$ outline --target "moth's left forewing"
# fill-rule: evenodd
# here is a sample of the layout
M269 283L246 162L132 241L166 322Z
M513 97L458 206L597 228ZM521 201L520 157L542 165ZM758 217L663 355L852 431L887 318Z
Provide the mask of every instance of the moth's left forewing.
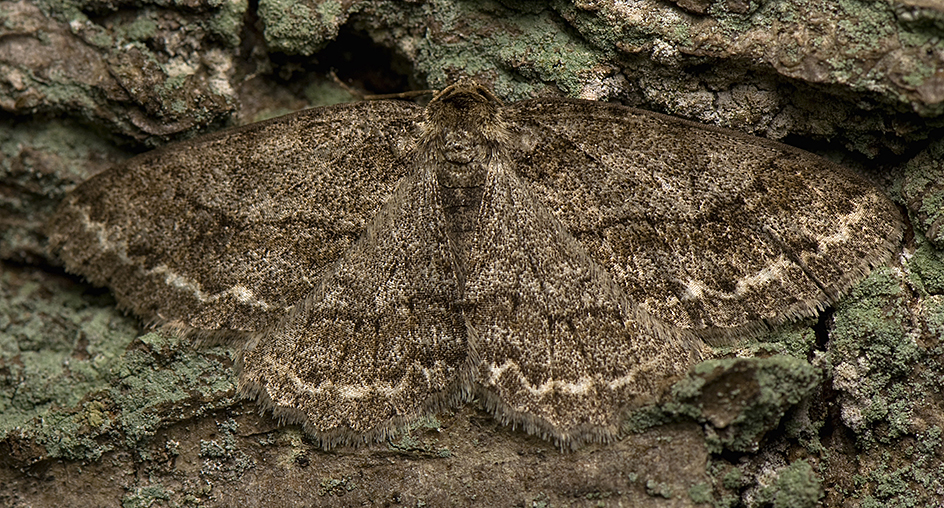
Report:
M522 137L533 141L516 153L519 175L538 191L538 197L568 229L596 262L604 266L630 298L664 320L717 339L753 332L773 323L813 315L876 266L887 260L901 236L901 220L895 205L862 178L819 157L779 143L663 115L604 103L562 99L542 99L511 104L507 115Z

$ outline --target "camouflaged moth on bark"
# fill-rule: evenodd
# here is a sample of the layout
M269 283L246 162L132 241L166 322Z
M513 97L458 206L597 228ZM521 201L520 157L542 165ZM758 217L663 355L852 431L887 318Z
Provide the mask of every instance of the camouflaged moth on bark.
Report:
M438 93L425 109L408 102L376 101L314 109L164 147L131 160L82 184L66 199L50 226L51 245L69 269L113 290L120 305L147 321L196 337L248 336L240 356L239 389L288 422L300 423L325 446L379 439L414 417L477 398L498 418L565 445L609 438L618 432L621 410L648 402L670 381L708 354L702 339L721 340L816 313L890 256L902 234L897 207L860 177L817 156L777 143L654 113L603 103L554 98L503 104L486 88L464 80Z

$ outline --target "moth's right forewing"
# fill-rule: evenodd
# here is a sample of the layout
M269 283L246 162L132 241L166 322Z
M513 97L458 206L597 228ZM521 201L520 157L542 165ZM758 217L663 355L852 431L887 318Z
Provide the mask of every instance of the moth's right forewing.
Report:
M168 146L136 157L83 183L64 202L49 225L51 249L64 260L67 269L113 289L121 305L149 322L174 325L185 330L258 330L278 320L298 300L311 291L319 274L354 244L366 225L407 170L402 159L416 140L422 109L409 102L377 101L309 110Z

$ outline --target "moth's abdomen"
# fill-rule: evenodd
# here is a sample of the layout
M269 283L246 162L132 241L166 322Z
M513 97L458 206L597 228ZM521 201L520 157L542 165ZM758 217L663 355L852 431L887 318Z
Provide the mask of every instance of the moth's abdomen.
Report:
M467 258L468 248L472 239L483 193L487 169L484 163L476 159L468 163L440 163L437 169L437 178L442 206L446 221L447 233L456 247L457 252L463 260Z

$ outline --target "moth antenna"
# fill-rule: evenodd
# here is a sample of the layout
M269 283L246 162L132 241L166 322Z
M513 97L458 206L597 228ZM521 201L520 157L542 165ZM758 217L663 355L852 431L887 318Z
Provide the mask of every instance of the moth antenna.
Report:
M333 82L350 94L358 101L369 101L395 99L411 100L416 97L429 94L430 95L438 93L438 90L429 89L408 91L389 94L365 94L361 91L353 87L346 83L338 77L334 69L328 73Z
M432 89L425 89L423 90L417 90L388 94L378 94L362 95L360 99L370 101L377 100L400 99L410 100L420 96L437 94L440 91Z

